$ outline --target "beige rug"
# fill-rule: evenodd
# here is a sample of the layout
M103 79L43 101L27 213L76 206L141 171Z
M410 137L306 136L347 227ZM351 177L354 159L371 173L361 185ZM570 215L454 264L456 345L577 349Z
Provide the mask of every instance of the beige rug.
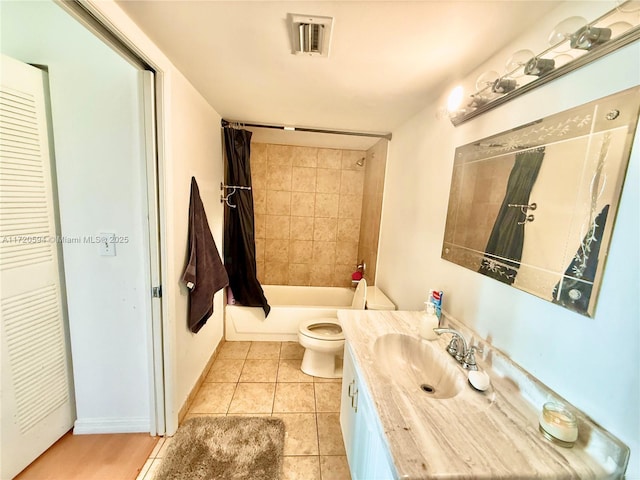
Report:
M178 430L169 446L154 480L277 480L281 478L285 429L282 419L270 417L197 417L186 421Z

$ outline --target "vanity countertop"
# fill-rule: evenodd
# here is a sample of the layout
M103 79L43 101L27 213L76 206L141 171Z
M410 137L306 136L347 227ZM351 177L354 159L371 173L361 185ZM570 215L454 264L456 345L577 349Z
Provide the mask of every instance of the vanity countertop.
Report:
M376 338L389 333L407 334L417 337L420 312L392 311L353 311L341 310L338 315L347 340L374 404L386 444L400 479L523 479L535 478L556 480L566 478L594 479L615 478L620 470L620 458L624 458L625 445L583 416L579 416L579 439L573 448L564 448L551 443L538 430L538 417L542 404L534 406L522 395L523 385L509 375L500 376L478 357L478 368L490 374L492 387L485 392L478 392L466 384L464 389L452 398L433 400L416 387L413 391L383 374L374 352ZM450 335L444 335L430 343L460 369L461 375L468 375L445 351ZM547 388L521 370L527 381L538 383L541 389Z

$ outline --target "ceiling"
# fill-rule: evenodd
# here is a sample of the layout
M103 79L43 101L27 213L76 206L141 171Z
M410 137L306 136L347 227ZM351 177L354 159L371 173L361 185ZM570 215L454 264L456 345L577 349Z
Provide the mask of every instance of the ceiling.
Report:
M228 120L368 132L390 132L420 110L493 55L521 33L522 29L558 6L557 1L335 1L225 1L121 0L117 3L163 51L219 114ZM334 17L329 58L292 55L287 13Z

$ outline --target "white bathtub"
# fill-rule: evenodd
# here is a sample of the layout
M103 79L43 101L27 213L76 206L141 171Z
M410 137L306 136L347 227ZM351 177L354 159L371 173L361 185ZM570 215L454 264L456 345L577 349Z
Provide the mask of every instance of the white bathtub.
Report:
M265 319L263 308L257 307L247 307L235 305L226 305L225 312L226 340L235 341L297 341L298 326L302 320L337 316L337 310L351 308L355 289L338 287L314 287L296 286L262 285L263 289L271 309L269 316Z

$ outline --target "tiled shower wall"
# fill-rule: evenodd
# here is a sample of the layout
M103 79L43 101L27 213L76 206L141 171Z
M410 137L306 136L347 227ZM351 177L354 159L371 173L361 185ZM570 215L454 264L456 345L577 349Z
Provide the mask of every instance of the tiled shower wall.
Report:
M259 280L263 284L330 286L351 286L351 274L356 271L364 179L364 168L355 163L366 156L366 151L343 150L307 147L252 143L251 148L251 166L256 230L256 252Z

